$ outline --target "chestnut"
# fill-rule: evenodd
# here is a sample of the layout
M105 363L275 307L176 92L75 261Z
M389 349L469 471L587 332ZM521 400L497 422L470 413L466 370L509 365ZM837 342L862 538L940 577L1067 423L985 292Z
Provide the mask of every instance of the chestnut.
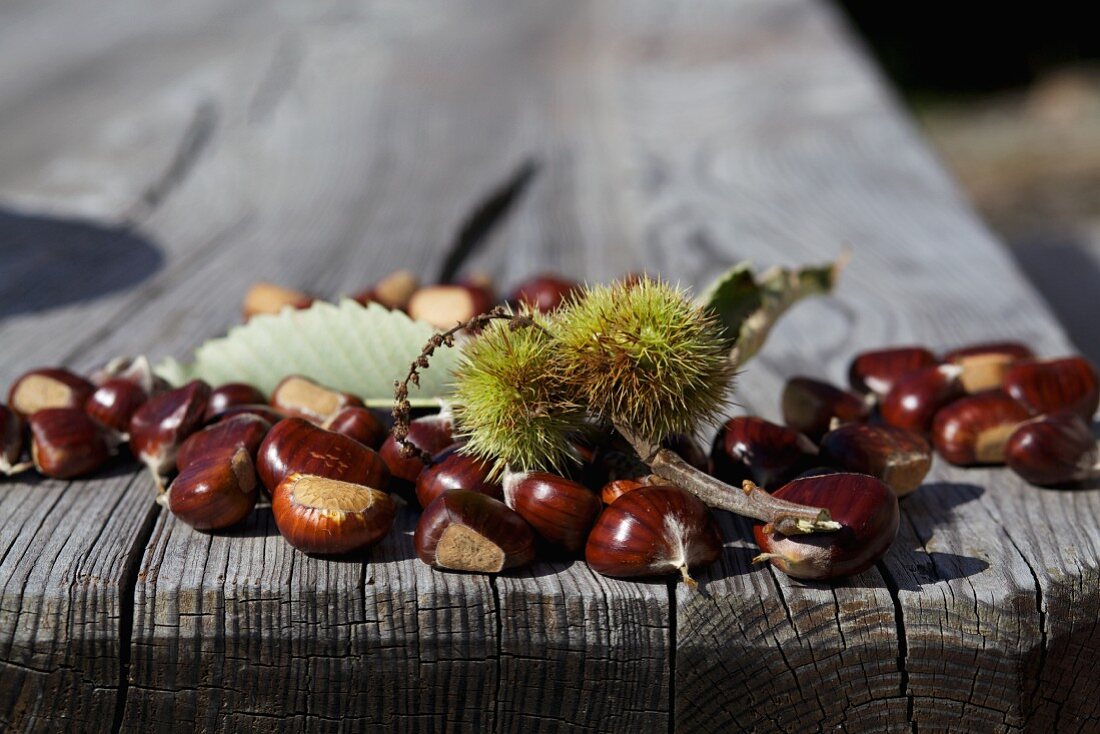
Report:
M127 440L130 422L135 412L148 398L146 391L136 382L123 378L112 378L103 382L88 399L84 405L85 412L100 424L116 432L123 440Z
M257 454L257 468L262 484L273 494L281 482L291 474L297 473L322 477L380 489L387 486L389 474L383 461L373 450L346 436L328 431L300 418L293 417L282 420L269 430Z
M241 414L216 423L192 434L179 446L176 456L176 467L181 472L194 461L218 454L234 454L238 448L244 448L253 462L256 458L259 448L272 425L262 418L249 414Z
M774 567L795 578L814 580L830 580L860 573L870 567L885 555L897 535L900 517L898 501L893 491L878 479L862 474L838 473L793 480L773 493L784 500L826 508L841 526L837 532L790 536L775 532L768 524L758 523L754 526L754 536L762 552L753 561L770 561Z
M325 422L345 407L352 406L362 407L362 400L352 395L329 389L303 376L292 375L283 379L273 390L270 400L271 405L288 416L303 418L319 425Z
M200 380L194 380L179 388L153 396L140 406L131 418L129 429L130 451L150 469L159 485L160 479L175 467L176 452L180 444L190 435L200 428L210 392L210 386Z
M976 344L950 351L943 355L943 361L958 366L961 370L959 380L965 392L972 394L1000 388L1005 373L1015 362L1035 358L1031 349L1022 343L1009 341Z
M237 406L262 404L266 404L266 397L261 391L251 385L243 383L226 383L212 389L205 409L204 420L210 422L225 413L229 408Z
M868 418L869 411L866 402L858 396L824 382L804 377L794 377L787 382L781 397L781 404L784 421L788 426L805 434L813 441L818 441L832 426L834 419L841 423L862 422Z
M1010 396L1025 406L1032 415L1036 415L1064 410L1076 412L1087 421L1092 419L1100 402L1100 381L1095 367L1086 359L1076 356L1058 359L1021 361L1012 366L1003 376L1003 387Z
M503 503L486 495L465 490L449 490L438 496L422 513L414 534L414 548L420 560L434 568L485 573L493 573L531 563L535 555L535 539L532 530L522 518Z
M900 497L907 495L918 488L932 466L932 450L928 442L919 433L891 426L860 424L847 424L827 433L821 444L821 456L828 463L847 472L871 475L884 482Z
M79 408L48 408L35 411L28 419L32 435L31 454L35 468L42 475L54 478L65 479L86 475L96 470L110 458L113 447L106 431Z
M416 448L431 455L438 454L453 443L453 420L450 415L441 413L410 420L406 440ZM407 456L403 453L401 445L391 433L383 443L379 453L394 479L409 485L414 484L424 465L420 457L415 455Z
M554 310L574 292L578 287L577 283L552 274L543 274L527 279L518 285L508 300L517 305L524 305L537 310L541 313L548 313Z
M775 488L790 480L799 472L814 465L819 449L805 435L792 428L775 424L755 416L737 416L729 419L722 425L713 442L711 455L714 476L738 488L746 478L761 486Z
M8 397L8 407L25 419L39 410L51 408L82 408L95 389L92 383L66 369L60 368L38 368L25 373L18 378L11 386Z
M885 395L899 379L918 370L937 365L938 361L930 351L922 347L907 346L864 352L856 356L850 364L848 374L850 386L859 393L872 393L878 396Z
M449 489L460 489L482 493L500 500L504 499L502 485L498 482L490 480L491 464L473 457L460 453L458 445L454 445L434 457L432 465L422 469L416 481L416 497L421 507L425 508L438 496Z
M257 417L262 418L272 425L276 424L287 416L280 411L266 404L242 404L228 407L222 412L214 416L207 421L209 423L215 423L230 419L239 415L253 415Z
M935 414L943 407L966 394L960 379L962 368L954 363L925 368L900 378L880 402L879 413L883 421L889 425L926 434L930 432Z
M205 454L186 464L167 489L164 501L170 512L188 525L200 530L211 530L229 527L244 519L252 510L258 499L258 483L252 459L247 449L240 446L233 450Z
M323 428L349 437L373 449L378 449L388 434L385 424L369 409L364 407L350 405L341 409L322 424Z
M640 481L632 479L617 479L609 482L601 489L600 496L604 504L611 504L622 495L648 485Z
M577 553L583 548L589 532L603 506L599 497L585 486L556 475L543 472L531 472L507 476L504 485L505 503L525 520L539 536L552 545L560 547L570 553Z
M493 298L487 289L474 285L449 284L423 287L415 291L408 304L408 313L411 318L425 322L438 329L449 329L489 310L493 305Z
M1010 437L1005 448L1005 460L1007 465L1028 482L1041 486L1057 486L1082 481L1100 475L1100 451L1087 423L1077 414L1071 411L1062 411L1030 420L1020 425Z
M9 476L16 474L31 468L32 462L20 462L24 444L25 423L19 415L5 405L0 404L0 473Z
M259 282L252 285L246 293L242 303L242 315L246 321L257 315L264 314L277 314L287 307L294 309L304 309L312 305L314 299L306 293L265 282Z
M419 281L415 275L407 270L398 270L385 277L370 288L353 296L352 299L365 306L369 303L374 302L393 310L406 310L412 296L420 286Z
M693 588L696 584L689 574L689 569L712 564L721 554L722 539L714 519L706 506L694 495L677 487L658 485L644 487L624 494L602 511L590 533L585 548L586 561L592 569L604 575L616 577L653 576L679 572L684 582Z
M938 453L950 463L961 466L1003 463L1005 443L1020 423L1029 418L1027 409L1004 392L998 390L965 397L952 402L938 412L933 420L932 437L934 446Z
M342 554L372 545L382 539L392 527L396 514L396 506L387 493L376 488L314 475L291 473L284 478L273 493L272 510L278 530L292 546L303 552L321 554Z

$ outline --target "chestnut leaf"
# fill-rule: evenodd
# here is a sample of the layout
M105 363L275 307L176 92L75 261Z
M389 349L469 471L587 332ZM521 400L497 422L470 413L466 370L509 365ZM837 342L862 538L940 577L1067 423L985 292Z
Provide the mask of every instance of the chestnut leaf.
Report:
M300 374L332 389L353 393L371 407L392 407L395 378L402 376L435 331L431 325L411 319L404 312L392 311L374 303L364 306L346 298L338 304L319 302L302 311L286 308L277 315L260 315L230 330L227 335L207 342L196 349L190 364L168 358L153 370L174 386L198 378L214 386L230 382L247 382L269 395L285 376ZM410 390L409 400L413 407L434 407L451 392L451 373L459 357L457 349L436 349L430 368L421 371L420 388Z
M758 276L754 274L751 265L746 262L739 263L712 282L698 299L699 303L714 312L723 324L730 347L730 360L734 368L740 367L759 351L776 322L791 306L806 297L831 293L848 257L845 251L834 263L796 268L772 267Z

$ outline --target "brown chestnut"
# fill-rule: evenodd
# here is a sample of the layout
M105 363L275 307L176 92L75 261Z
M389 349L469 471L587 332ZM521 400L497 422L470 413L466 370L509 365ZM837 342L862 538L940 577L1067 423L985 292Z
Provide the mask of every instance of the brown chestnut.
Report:
M1063 411L1027 421L1019 426L1007 441L1005 452L1006 464L1028 482L1041 486L1058 486L1086 480L1100 475L1100 451L1087 423L1077 414L1070 411Z
M257 469L263 485L273 494L281 482L288 476L295 473L317 476L375 488L387 488L389 473L379 455L371 449L346 436L328 431L300 418L283 419L269 430L257 454Z
M232 450L209 453L198 457L186 465L168 487L164 501L170 512L188 525L200 530L211 530L229 527L244 519L252 510L258 499L258 483L252 459L246 447L238 447Z
M54 478L65 479L86 475L96 470L110 458L113 447L106 431L79 408L48 408L35 411L28 419L32 435L31 454L35 468L42 475Z
M433 464L420 472L416 482L416 496L421 507L425 508L443 492L453 489L461 489L485 494L500 500L504 499L502 486L499 482L490 480L491 464L473 457L460 453L456 444L433 457Z
M714 519L706 506L694 495L677 487L657 485L644 487L624 494L602 511L588 537L585 554L588 565L600 574L616 577L653 576L679 572L685 583L693 588L696 584L689 574L689 569L711 564L719 557L722 547L722 539Z
M283 308L304 309L312 305L314 299L306 293L265 282L257 282L251 286L245 295L242 305L242 315L246 321L257 315L266 314L278 314Z
M746 478L765 488L777 488L791 479L799 472L814 465L819 449L802 433L792 428L775 424L755 416L737 416L727 420L721 427L713 442L711 455L714 476L732 486L739 487Z
M778 569L795 578L818 580L830 580L861 573L883 557L895 539L898 531L900 516L897 497L883 482L863 474L839 473L794 480L775 492L774 496L790 501L828 509L833 519L842 524L837 532L786 536L776 532L767 524L759 523L754 526L754 536L762 552L754 561L768 560Z
M385 439L388 433L386 426L370 409L358 406L347 406L338 411L322 424L325 429L348 436L368 447L377 450Z
M288 416L303 418L320 426L338 412L348 406L362 407L362 401L353 395L330 389L302 376L292 375L283 379L273 390L270 401L272 406Z
M449 447L453 442L453 420L449 414L437 414L422 417L410 421L406 440L419 450L434 455ZM394 479L409 486L415 483L417 478L425 464L418 455L407 456L403 453L401 445L391 433L383 443L379 453Z
M249 414L241 414L216 423L192 434L180 445L176 455L176 467L181 472L192 462L219 454L233 454L240 448L244 448L253 462L255 461L259 448L272 425L262 418Z
M396 514L396 506L387 493L376 488L319 476L295 473L284 478L273 494L272 511L279 531L292 546L303 552L321 554L342 554L372 545L382 539L392 527Z
M208 422L211 424L227 420L239 415L253 415L263 419L273 425L288 417L280 411L266 404L243 404L228 407L222 412L212 417Z
M19 415L5 405L0 404L0 473L9 476L16 474L31 468L33 462L21 462L24 443L25 423Z
M229 408L237 406L265 404L267 399L262 392L251 385L243 383L225 383L211 390L204 415L204 421L209 422L224 414Z
M905 496L918 488L932 467L932 447L919 433L890 426L859 424L847 424L827 433L821 444L821 456L827 463L849 472L871 475L886 483L898 497Z
M937 365L938 361L930 351L922 347L906 346L866 352L857 355L850 364L848 375L851 388L862 393L872 393L879 396L885 395L898 380L918 370Z
M130 451L150 469L159 485L160 479L175 467L176 451L185 439L200 428L210 392L209 385L200 380L194 380L179 388L153 396L140 406L131 418L129 429Z
M1048 360L1029 360L1016 363L1004 374L1003 387L1010 396L1025 406L1032 415L1068 410L1076 413L1086 420L1091 420L1100 402L1100 383L1095 367L1086 359L1077 356Z
M867 420L869 411L866 402L860 397L824 382L804 377L795 377L788 381L782 394L781 403L784 422L789 426L805 434L813 441L817 441L832 427L834 420L840 423L861 422Z
M406 310L412 296L420 286L419 281L415 275L407 270L398 270L379 281L372 287L353 296L352 299L365 306L369 303L374 302L393 310Z
M1012 365L1021 360L1034 359L1034 354L1030 348L1018 342L991 342L972 345L947 352L943 357L944 362L953 364L961 368L959 380L966 393L972 394L1000 388L1005 374Z
M493 305L493 296L484 288L472 285L451 284L422 287L413 294L408 305L408 313L411 318L426 322L438 329L449 329L489 310Z
M486 495L465 490L449 490L438 496L422 513L414 535L414 547L420 560L434 568L485 573L493 573L531 563L535 555L535 539L532 530L522 518L503 503Z
M542 313L548 313L554 310L578 288L577 283L551 274L543 274L528 279L518 285L508 300L516 305L525 305Z
M954 364L946 364L919 370L899 379L880 402L879 411L882 420L889 425L926 434L930 432L935 414L943 407L966 394L960 379L962 368Z
M958 399L943 408L935 415L932 430L933 444L938 453L950 463L961 466L1003 463L1005 444L1018 425L1029 417L1027 409L1002 391L990 391Z
M632 479L617 479L609 482L601 489L600 496L604 504L611 504L622 495L648 485L640 481Z
M123 440L127 440L130 423L135 412L148 398L146 391L136 382L123 378L110 378L100 385L84 404L84 409L87 414L102 425L116 432Z
M589 532L603 506L599 497L585 486L556 475L543 472L531 472L507 476L504 484L505 502L525 520L539 536L552 545L560 547L570 553L579 552L584 546Z
M8 407L25 419L39 410L51 408L82 408L95 389L92 383L66 369L60 368L38 368L25 373L18 378L11 386L8 397Z

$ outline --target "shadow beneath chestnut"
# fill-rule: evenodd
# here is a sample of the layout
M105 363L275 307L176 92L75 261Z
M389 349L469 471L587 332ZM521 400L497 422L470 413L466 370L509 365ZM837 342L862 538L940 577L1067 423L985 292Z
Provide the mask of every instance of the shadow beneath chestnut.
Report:
M106 226L90 221L31 215L0 208L0 318L25 313L32 313L96 298L108 293L132 287L150 277L163 267L164 256L157 246L128 227Z
M215 534L225 537L244 538L273 537L280 534L269 503L259 504L244 520Z
M697 588L692 592L705 597L709 596L708 587L711 583L738 576L744 575L765 568L765 563L754 564L751 560L761 552L756 547L730 546L727 542L731 539L726 535L726 543L723 547L722 552L717 562L706 567L692 571L692 576L698 584ZM726 531L724 525L721 530ZM681 584L678 588L683 588Z
M932 526L945 524L951 521L951 511L960 506L978 499L985 493L985 489L978 484L941 481L923 484L917 490L900 500L899 505L902 513L914 520L920 519L931 524Z

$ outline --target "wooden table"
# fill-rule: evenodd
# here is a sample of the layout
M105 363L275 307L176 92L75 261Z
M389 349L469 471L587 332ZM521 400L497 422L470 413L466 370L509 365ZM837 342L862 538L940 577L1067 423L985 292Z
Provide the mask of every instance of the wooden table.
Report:
M60 363L87 370L122 352L180 356L234 324L245 286L262 278L336 297L403 265L435 278L451 251L478 246L461 271L487 270L505 287L543 268L597 281L642 268L698 288L734 260L792 264L830 259L847 244L855 255L837 296L799 306L740 378L737 401L747 410L775 419L782 380L799 372L842 382L849 357L870 346L916 342L939 348L997 337L1020 338L1050 356L1072 350L1056 322L944 174L834 9L814 0L589 2L202 0L153 6L139 0L44 2L9 4L0 17L0 384L33 366ZM156 508L151 483L133 464L119 463L103 477L73 482L28 478L0 483L0 730L343 730L602 731L938 731L1099 731L1100 494L1030 489L1003 470L956 471L938 462L927 485L904 502L900 537L883 563L837 586L802 584L751 562L748 523L723 515L728 548L694 593L676 584L620 582L595 575L582 562L547 564L491 578L433 572L412 557L410 511L383 545L362 556L334 562L300 555L279 538L268 510L229 534L198 534Z

